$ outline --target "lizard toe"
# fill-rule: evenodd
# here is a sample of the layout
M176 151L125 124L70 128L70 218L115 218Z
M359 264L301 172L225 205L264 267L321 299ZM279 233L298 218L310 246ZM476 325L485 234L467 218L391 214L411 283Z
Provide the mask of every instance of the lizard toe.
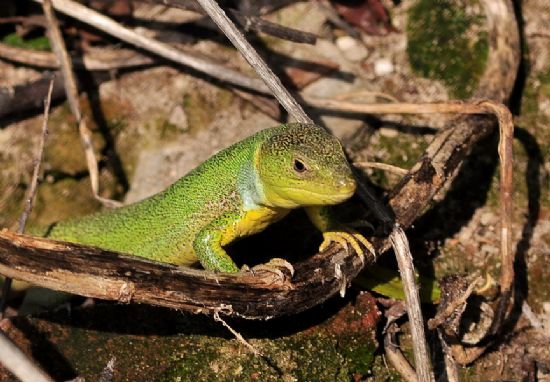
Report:
M343 249L349 250L350 245L356 253L363 259L365 255L365 251L362 246L370 253L373 255L375 254L374 248L370 242L360 233L352 229L346 228L336 231L328 231L323 233L323 241L319 247L319 251L324 251L330 244L334 242L340 245Z

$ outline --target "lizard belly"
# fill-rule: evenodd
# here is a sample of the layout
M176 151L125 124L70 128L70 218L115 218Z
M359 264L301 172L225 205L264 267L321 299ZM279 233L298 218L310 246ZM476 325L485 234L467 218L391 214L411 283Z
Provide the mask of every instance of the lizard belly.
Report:
M262 231L270 225L281 219L289 213L289 210L281 208L258 207L256 209L245 211L244 215L236 222L225 229L223 233L221 245L224 246L239 238L255 234Z

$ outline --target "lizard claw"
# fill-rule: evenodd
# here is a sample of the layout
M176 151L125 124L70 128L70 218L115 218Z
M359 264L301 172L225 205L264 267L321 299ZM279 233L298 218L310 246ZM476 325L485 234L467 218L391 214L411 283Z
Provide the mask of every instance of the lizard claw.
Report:
M281 258L272 258L268 263L256 265L249 270L253 273L261 271L264 272L269 272L275 274L280 280L284 281L288 276L286 275L290 274L290 279L294 274L294 269L292 265L287 261Z
M323 233L323 241L319 247L319 251L324 251L333 242L340 244L346 251L349 250L349 246L351 246L359 256L363 259L365 255L365 250L361 247L361 243L374 257L375 253L374 246L361 234L353 229L343 228L342 230L332 231L327 231Z

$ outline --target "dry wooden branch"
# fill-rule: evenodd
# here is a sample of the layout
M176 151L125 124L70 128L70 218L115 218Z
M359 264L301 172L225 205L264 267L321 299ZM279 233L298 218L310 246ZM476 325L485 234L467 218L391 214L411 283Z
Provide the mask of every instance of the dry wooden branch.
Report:
M86 119L82 115L79 101L77 83L74 75L72 62L68 54L59 26L58 22L53 10L51 0L44 0L42 4L44 13L48 24L49 39L53 50L57 58L63 76L66 94L71 111L76 120L82 144L84 150L89 173L92 191L95 198L105 205L111 207L121 206L120 202L101 197L99 190L99 171L96 157L93 149L91 132L87 125Z
M405 227L410 225L432 200L434 195L453 178L462 160L477 141L492 131L493 123L487 119L476 116L459 119L452 128L439 132L422 158L390 195L389 202L395 215L395 220ZM67 257L57 255L55 259L53 251L48 252L48 243L37 247L12 236L0 238L0 259L2 272L14 272L44 286L62 285L66 290L80 293L80 282L86 280L93 293L123 300L137 295L127 292L135 290L135 285L142 286L143 278L134 277L135 283L131 285L119 279L124 271L128 270L130 277L134 265L144 261L140 259L126 259L123 267L108 268L114 264L104 261L105 257L99 256L86 263L75 253L76 264L79 268L82 264L99 276L90 280L90 275L82 273L82 268L76 269L79 273L74 277L67 278L67 273L60 272L59 263L66 272L68 258L73 259L73 255L67 255L75 246L65 246ZM490 48L489 61L477 96L502 102L506 100L512 88L519 58L519 46L511 3L506 0L499 0L490 4L494 11L488 14L490 22ZM281 295L278 288L273 294L264 288L259 294L254 286L250 295L242 290L259 282L261 278L254 278L249 281L241 281L236 289L239 293L219 293L215 288L221 286L213 282L211 286L215 291L218 306L220 301L230 302L231 308L226 311L230 314L235 314L235 307L244 308L244 312L250 312L247 308L258 303L259 297L280 307L281 303L290 302L294 306L274 310L273 305L267 308L262 307L264 313L282 314L295 312L297 307L298 296L307 303L319 303L319 298L304 298L312 289L313 284L296 285L296 277L292 282L296 289L293 300L286 294ZM156 275L157 286L169 290L168 299L184 295L169 288L172 284L165 281L176 282L173 278L174 268L168 266L137 273L151 283L150 275ZM27 251L44 255L39 257L45 276L33 274L34 264L25 264L29 259L22 255L16 259L9 254L18 250ZM322 273L332 268L311 266L327 253L316 255L304 262L297 276L315 274L314 269L320 268ZM195 294L190 303L186 300L179 305L195 311L204 297L207 307L216 303L209 300L209 295ZM140 294L136 300L176 307L175 301L167 302L166 298L159 298L157 289L156 295L145 298ZM204 273L192 280L194 293L203 291ZM346 274L352 276L361 265L352 261L343 268ZM234 286L240 275L221 280L225 292L229 284ZM339 290L338 284L320 291L324 298ZM322 283L317 277L318 289L325 287L328 282L334 282L335 272ZM103 280L102 286L109 286L110 290L97 290L96 281ZM377 211L384 221L388 222L386 211ZM341 251L334 251L333 257L343 259ZM387 246L380 240L376 245L379 250ZM223 307L215 306L205 310L210 312ZM19 245L14 245L11 240L17 240ZM58 279L51 279L53 273ZM110 277L105 281L105 273ZM482 4L489 6L487 0ZM91 249L81 248L83 252ZM248 305L242 303L246 298ZM238 295L237 301L231 300Z
M452 350L446 342L440 329L438 329L437 332L443 352L444 361L446 374L448 382L458 382L460 381L458 369L457 364L452 354Z
M329 0L318 0L317 4L319 8L326 16L328 20L338 27L344 31L350 36L357 39L360 39L361 35L355 28L342 19L338 13L333 9L332 5Z
M4 17L0 18L0 24L8 24L17 23L24 26L38 26L46 28L47 24L45 18L41 15L29 15L27 16L20 16Z
M40 286L96 298L119 301L123 303L138 302L174 308L196 313L218 313L253 319L267 319L278 316L298 313L322 302L342 289L342 284L347 284L356 276L362 267L362 260L352 251L348 252L335 246L304 261L294 264L295 274L292 279L283 282L271 272L249 272L234 274L214 273L150 261L142 258L105 251L95 248L20 235L4 230L0 235L0 274ZM373 262L373 257L364 259L367 265ZM348 275L345 280L342 274Z
M520 57L519 38L516 21L511 0L483 0L489 31L490 52L485 72L476 93L476 98L485 98L493 101L492 106L480 102L478 106L484 109L483 113L495 114L495 108L499 109L496 114L501 126L505 126L506 132L501 134L501 142L499 146L499 153L506 153L506 158L501 165L501 178L507 178L507 185L501 188L501 227L501 245L502 267L501 279L505 281L502 290L500 315L497 311L493 333L500 329L504 314L510 303L511 286L513 282L513 257L510 246L510 228L511 215L503 216L511 212L511 198L507 197L511 189L511 142L510 138L513 127L510 114L505 118L499 114L506 108L498 104L507 101L514 84ZM429 146L420 160L394 189L389 196L389 204L395 215L396 221L405 227L410 226L420 212L424 211L435 195L442 187L453 179L463 159L477 142L492 131L494 126L490 120L475 116L458 118L452 128L439 132ZM456 356L459 350L463 352L461 359L470 362L483 353L486 347L476 347L472 349L465 349L453 347L453 352ZM369 112L376 113L381 110L376 106L383 106L386 112L396 112L395 105L373 105ZM414 113L423 110L430 111L431 105L426 109L417 105L409 105L407 112ZM335 103L322 105L322 107L335 107ZM450 105L449 108L458 111L457 105ZM354 112L365 112L365 109L357 110ZM382 247L388 248L388 241ZM507 146L501 149L501 145Z
M71 0L54 0L53 5L56 10L87 24L95 27L125 42L155 54L171 61L191 68L207 75L213 78L257 92L269 94L269 90L262 81L247 76L235 70L230 69L206 59L197 57L193 55L179 50L158 41L139 34L123 26L110 18L88 8ZM41 4L42 0L33 0Z
M489 118L473 115L459 118L451 122L449 128L438 132L420 159L411 169L409 173L389 194L389 205L402 227L409 227L420 212L425 210L432 201L436 193L453 179L462 162L476 143L494 130L495 124ZM489 28L489 55L486 69L474 98L491 100L497 103L505 103L510 95L514 85L520 58L519 37L512 4L510 0L486 0L481 3L492 11L486 11Z

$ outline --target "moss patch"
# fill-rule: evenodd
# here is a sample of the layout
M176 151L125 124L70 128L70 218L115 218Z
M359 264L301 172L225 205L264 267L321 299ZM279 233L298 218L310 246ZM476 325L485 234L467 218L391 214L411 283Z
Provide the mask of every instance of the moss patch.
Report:
M229 341L206 337L196 338L199 342L192 343L182 352L160 380L165 381L184 381L190 378L197 380L214 381L287 381L349 381L349 370L345 365L345 360L336 348L336 341L321 335L298 335L269 341L264 340L252 342L265 354L265 358L254 357L234 340Z
M227 108L233 101L233 96L231 92L222 89L213 93L206 92L202 92L197 89L193 90L184 95L182 105L187 117L190 131L194 132L206 127L213 121L218 111Z
M386 163L402 168L407 169L413 166L421 156L428 144L426 140L420 139L414 135L402 134L397 138L384 136L380 133L378 139L372 142L372 152L377 154L373 158L368 160ZM371 174L369 175L369 179L378 186L387 189L392 187L392 182L395 183L396 176L390 174L383 170L373 169Z
M482 28L485 18L475 8L476 3L466 4L451 0L419 0L409 11L409 17L407 29L408 44L407 51L411 65L414 71L420 75L432 79L441 80L448 88L453 97L466 98L472 95L484 70L488 54L488 47L487 34Z
M8 45L20 48L47 51L51 50L48 38L46 36L42 36L31 38L26 39L22 37L15 33L11 33L2 38L2 42Z
M65 178L54 183L50 183L44 182L39 186L29 224L30 228L45 225L68 218L88 214L97 211L101 205L92 195L89 179L87 177L79 180L71 178ZM105 180L102 176L100 180ZM105 182L101 184L104 186Z
M101 303L89 309L73 309L69 315L65 310L41 314L37 317L17 317L14 321L15 330L7 332L22 348L31 350L37 361L57 380L68 380L78 375L90 380L97 380L101 371L112 357L116 357L115 368L115 380L120 381L283 381L350 381L351 376L370 374L374 352L377 347L374 330L379 314L373 297L362 293L353 305L349 304L329 319L332 308L327 312L317 308L317 314L301 315L291 318L258 323L230 319L230 324L265 356L255 356L211 318L143 305L122 305ZM0 371L0 380L14 380L3 376Z

